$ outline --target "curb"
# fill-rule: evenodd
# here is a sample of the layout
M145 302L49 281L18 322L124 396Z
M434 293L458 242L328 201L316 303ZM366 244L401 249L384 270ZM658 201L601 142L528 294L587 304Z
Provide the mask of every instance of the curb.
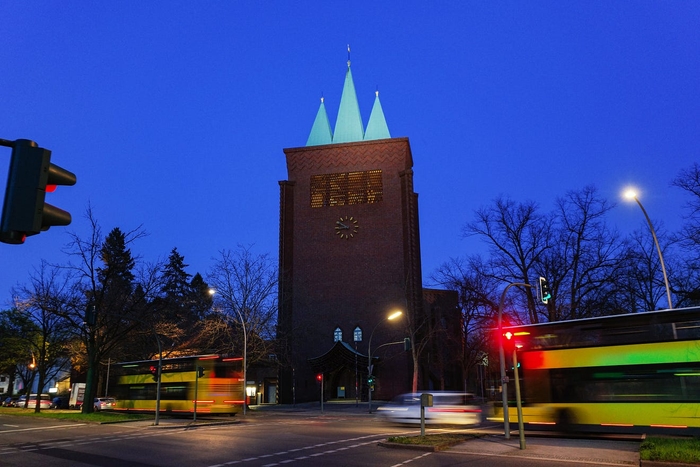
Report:
M384 441L379 441L378 446L387 448L398 449L412 450L416 451L429 452L435 452L447 449L451 446L443 446L421 445L409 444L395 443Z

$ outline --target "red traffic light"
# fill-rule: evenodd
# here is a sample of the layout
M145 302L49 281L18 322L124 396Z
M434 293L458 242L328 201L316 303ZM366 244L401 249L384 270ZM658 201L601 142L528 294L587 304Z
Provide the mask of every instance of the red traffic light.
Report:
M501 340L503 348L506 353L512 353L515 349L515 334L510 331L504 331Z
M316 375L316 378L317 382L322 382L323 378L323 374L321 373L320 373Z

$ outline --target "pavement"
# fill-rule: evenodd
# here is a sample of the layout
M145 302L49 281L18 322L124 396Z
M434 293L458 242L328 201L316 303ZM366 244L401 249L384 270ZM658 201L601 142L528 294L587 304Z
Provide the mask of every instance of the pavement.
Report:
M449 452L477 454L483 456L555 460L584 463L595 465L623 466L627 465L634 466L655 467L651 464L640 464L639 451L641 436L637 440L603 439L592 438L578 439L547 436L525 435L524 449L521 449L521 443L517 431L509 439L505 439L504 434L487 434L459 444L449 449Z
M478 427L462 431L476 434L475 438L448 448L447 452L456 454L463 453L477 454L482 456L555 460L603 466L677 467L689 464L666 463L651 461L641 461L639 455L639 447L645 435L617 434L589 434L572 437L553 432L525 432L523 449L521 449L521 440L517 430L512 431L509 439L505 438L501 427ZM217 424L240 423L242 419L238 416L230 419L212 418L204 417L193 420L161 418L159 428L182 428ZM321 413L319 403L313 404L250 406L251 415L257 412L294 412ZM336 413L340 412L362 416L369 416L366 404L334 403L324 403L324 413Z

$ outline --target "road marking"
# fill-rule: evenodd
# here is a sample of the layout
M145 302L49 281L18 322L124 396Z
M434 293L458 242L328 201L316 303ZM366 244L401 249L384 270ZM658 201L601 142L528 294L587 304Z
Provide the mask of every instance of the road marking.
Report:
M432 452L428 452L421 455L405 461L401 463L397 464L395 464L392 466L390 467L397 467L408 464L409 463L427 456L431 454L432 454Z
M41 430L45 430L65 428L83 426L88 425L85 423L78 424L71 424L55 426L42 427L26 428L19 429L13 430L4 430L0 431L0 434L12 432L36 431Z

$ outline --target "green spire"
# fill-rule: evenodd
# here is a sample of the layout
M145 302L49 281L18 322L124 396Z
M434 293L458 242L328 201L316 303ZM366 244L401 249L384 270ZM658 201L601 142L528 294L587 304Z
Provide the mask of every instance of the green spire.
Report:
M364 135L364 131L355 89L349 62L348 67L335 126L333 138L333 143L355 142L363 140Z
M366 131L364 136L364 140L371 140L391 138L379 98L379 92L376 90L374 104L371 112Z
M306 146L311 146L331 144L332 142L332 134L323 98L321 98L321 103L310 134L307 141Z

